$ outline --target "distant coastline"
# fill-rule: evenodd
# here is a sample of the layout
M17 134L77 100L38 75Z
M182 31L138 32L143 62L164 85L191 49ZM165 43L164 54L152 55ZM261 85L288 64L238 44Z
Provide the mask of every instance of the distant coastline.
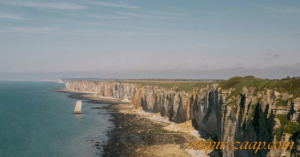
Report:
M60 79L56 80L42 80L40 81L47 82L51 82L62 83L66 83L62 80Z

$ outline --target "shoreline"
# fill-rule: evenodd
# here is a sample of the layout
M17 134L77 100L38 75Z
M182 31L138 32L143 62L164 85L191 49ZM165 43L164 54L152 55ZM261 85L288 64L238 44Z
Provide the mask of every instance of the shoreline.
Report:
M217 153L211 150L206 154L204 150L188 150L191 141L204 141L208 139L208 135L193 128L191 120L184 123L177 123L169 121L169 119L165 117L161 117L159 113L151 113L139 110L134 110L133 107L128 100L124 101L118 99L107 97L97 97L95 92L88 92L65 89L55 89L50 91L72 93L71 98L76 98L88 100L89 102L97 104L110 104L107 106L90 108L93 109L106 109L111 116L114 118L109 119L115 126L115 127L107 131L108 141L107 145L100 145L96 143L95 145L98 149L102 150L103 156L121 156L119 155L128 156L201 156L199 157L217 156Z
M117 98L105 97L98 97L96 96L97 92L95 92L79 91L67 89L63 88L64 89L57 89L49 90L55 92L59 92L70 93L74 95L70 95L70 98L77 98L87 100L92 103L99 104L118 104L122 103L126 104L127 102L129 105L130 101L115 99Z

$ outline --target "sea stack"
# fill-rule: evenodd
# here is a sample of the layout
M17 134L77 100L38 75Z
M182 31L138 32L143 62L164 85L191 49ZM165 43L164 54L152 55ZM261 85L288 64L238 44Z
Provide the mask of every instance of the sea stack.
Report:
M78 100L76 103L75 110L74 109L74 114L82 114L81 107L82 109L82 101Z

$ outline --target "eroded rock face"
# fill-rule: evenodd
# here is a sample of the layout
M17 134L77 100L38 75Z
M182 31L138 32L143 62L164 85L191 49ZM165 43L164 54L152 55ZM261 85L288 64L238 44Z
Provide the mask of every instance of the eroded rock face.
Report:
M86 81L70 81L66 83L66 88L75 90L97 92L99 96L104 96L116 98L123 100L130 100L135 109L142 109L148 112L159 112L163 116L169 117L169 119L178 122L184 122L188 120L192 120L196 124L195 127L200 130L210 134L216 141L222 140L227 142L238 141L242 142L247 141L264 141L267 143L277 140L273 133L276 129L281 127L280 122L276 116L280 114L286 116L287 120L299 123L300 119L299 115L300 111L300 97L287 102L287 106L277 106L278 98L286 100L292 97L289 93L280 93L275 90L266 89L265 91L255 91L254 87L248 88L244 87L242 92L233 99L227 96L235 89L223 90L215 84L211 87L207 86L189 93L182 91L177 91L170 89L164 89L157 86L141 86L137 84L123 83L107 81L100 82ZM288 150L288 151L279 149L270 151L266 150L260 150L255 154L255 150L235 149L227 149L223 147L222 152L224 156L262 157L265 156L273 157L288 156L294 156L300 152L300 149ZM298 132L292 135L283 131L280 142L295 142L295 148L300 148L300 143L296 140Z

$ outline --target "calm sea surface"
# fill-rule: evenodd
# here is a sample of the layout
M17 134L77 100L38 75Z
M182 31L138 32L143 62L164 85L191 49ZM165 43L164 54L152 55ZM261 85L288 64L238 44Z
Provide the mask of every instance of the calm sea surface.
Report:
M82 115L74 115L73 112L77 100L72 98L67 97L71 94L57 92L48 91L55 88L64 88L65 84L60 84L49 82L14 82L0 81L0 156L7 157L49 157L53 156L58 157L83 157L94 156L100 151L93 147L96 141L107 141L105 133L112 124L108 120L109 116L105 110L94 110L89 108L93 107L104 106L102 105L89 103L83 101ZM97 135L101 133L101 137ZM86 140L94 140L93 142Z

